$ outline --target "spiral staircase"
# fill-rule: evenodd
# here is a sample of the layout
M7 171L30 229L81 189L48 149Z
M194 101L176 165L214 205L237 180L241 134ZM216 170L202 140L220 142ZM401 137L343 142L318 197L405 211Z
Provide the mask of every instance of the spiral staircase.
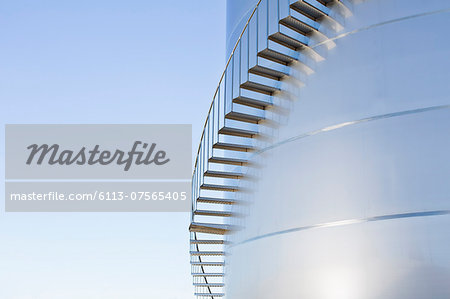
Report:
M192 192L193 198L190 230L191 269L196 298L217 298L224 297L224 271L227 241L226 235L237 229L229 224L228 217L234 217L231 206L237 204L236 193L240 191L239 181L245 176L250 157L258 148L256 140L261 136L260 127L266 120L266 113L274 108L273 95L282 92L282 81L290 78L293 66L302 71L306 76L314 72L314 65L323 60L325 52L334 47L333 37L343 29L345 17L350 17L353 3L348 0L260 0L254 9L232 52L215 93L204 127L197 155L192 181Z

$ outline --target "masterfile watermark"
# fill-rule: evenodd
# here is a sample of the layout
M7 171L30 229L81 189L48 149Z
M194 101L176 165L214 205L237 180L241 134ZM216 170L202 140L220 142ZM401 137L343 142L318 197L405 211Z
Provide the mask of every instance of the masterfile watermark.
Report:
M190 182L120 182L7 182L5 186L5 204L6 212L159 212L185 212L190 210L191 203L190 198Z
M46 144L39 145L33 144L26 148L30 150L30 154L26 162L27 165L31 165L33 162L40 166L45 160L50 165L58 164L61 165L69 165L73 164L82 165L86 164L91 165L98 163L102 165L107 165L115 162L119 165L124 165L124 171L128 171L133 163L137 165L149 165L153 163L156 165L163 165L170 161L166 156L166 151L160 149L154 154L156 143L149 144L141 141L135 141L131 150L127 152L117 149L113 152L106 150L100 152L100 145L95 145L93 149L87 151L86 147L82 147L79 151L67 150L60 151L60 146L57 144L50 145ZM137 150L140 146L142 150Z
M191 125L65 125L5 125L6 144L5 157L5 208L6 212L19 211L61 212L66 211L188 211L190 207L191 149Z
M6 147L6 179L190 179L192 166L191 125L103 125L37 125L5 125Z

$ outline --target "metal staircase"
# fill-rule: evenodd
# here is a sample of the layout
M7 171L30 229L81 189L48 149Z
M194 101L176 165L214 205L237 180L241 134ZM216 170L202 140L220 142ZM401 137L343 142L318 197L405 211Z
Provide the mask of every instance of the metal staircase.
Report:
M224 297L224 276L226 236L236 228L228 224L227 219L234 216L230 207L237 203L236 194L239 190L239 180L245 176L250 156L257 148L256 140L260 135L260 125L266 120L266 112L274 106L273 95L282 91L282 80L289 78L293 64L300 65L305 76L311 74L315 63L324 60L324 53L335 46L330 36L343 29L343 19L351 14L351 3L347 0L260 0L253 11L232 52L215 93L204 127L197 155L192 181L192 191L193 199L190 229L191 238L190 243L191 269L197 298L215 298Z

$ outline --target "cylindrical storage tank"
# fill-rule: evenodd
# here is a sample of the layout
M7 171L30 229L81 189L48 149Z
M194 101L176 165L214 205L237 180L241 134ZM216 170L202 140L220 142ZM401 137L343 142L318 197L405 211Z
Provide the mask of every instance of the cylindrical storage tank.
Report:
M450 298L450 44L450 2L446 0L372 0L368 1L342 1L350 8L346 16L338 19L341 29L332 35L332 40L322 58L311 63L311 71L305 72L301 64L293 64L289 79L282 82L281 92L274 94L274 106L266 111L266 119L260 123L262 137L257 138L260 150L253 153L246 177L239 182L244 190L239 196L241 203L234 208L237 215L232 224L239 229L229 237L231 242L227 249L226 268L226 298L376 299ZM246 1L241 11L237 1L229 0L227 6L243 16L249 9ZM231 40L237 32L230 30L227 38ZM320 26L331 26L324 21Z

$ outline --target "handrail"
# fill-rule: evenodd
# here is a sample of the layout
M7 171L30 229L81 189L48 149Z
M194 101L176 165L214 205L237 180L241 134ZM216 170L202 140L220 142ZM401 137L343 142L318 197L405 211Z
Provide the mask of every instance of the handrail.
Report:
M228 59L224 70L220 78L219 83L215 91L213 98L213 100L208 111L207 115L200 140L195 162L194 165L194 172L192 176L193 177L194 176L196 167L197 167L198 159L200 153L202 141L208 120L210 114L213 106L214 104L214 100L219 90L220 86L230 62L239 43L253 16L257 10L262 0L259 0L252 12L243 29Z

